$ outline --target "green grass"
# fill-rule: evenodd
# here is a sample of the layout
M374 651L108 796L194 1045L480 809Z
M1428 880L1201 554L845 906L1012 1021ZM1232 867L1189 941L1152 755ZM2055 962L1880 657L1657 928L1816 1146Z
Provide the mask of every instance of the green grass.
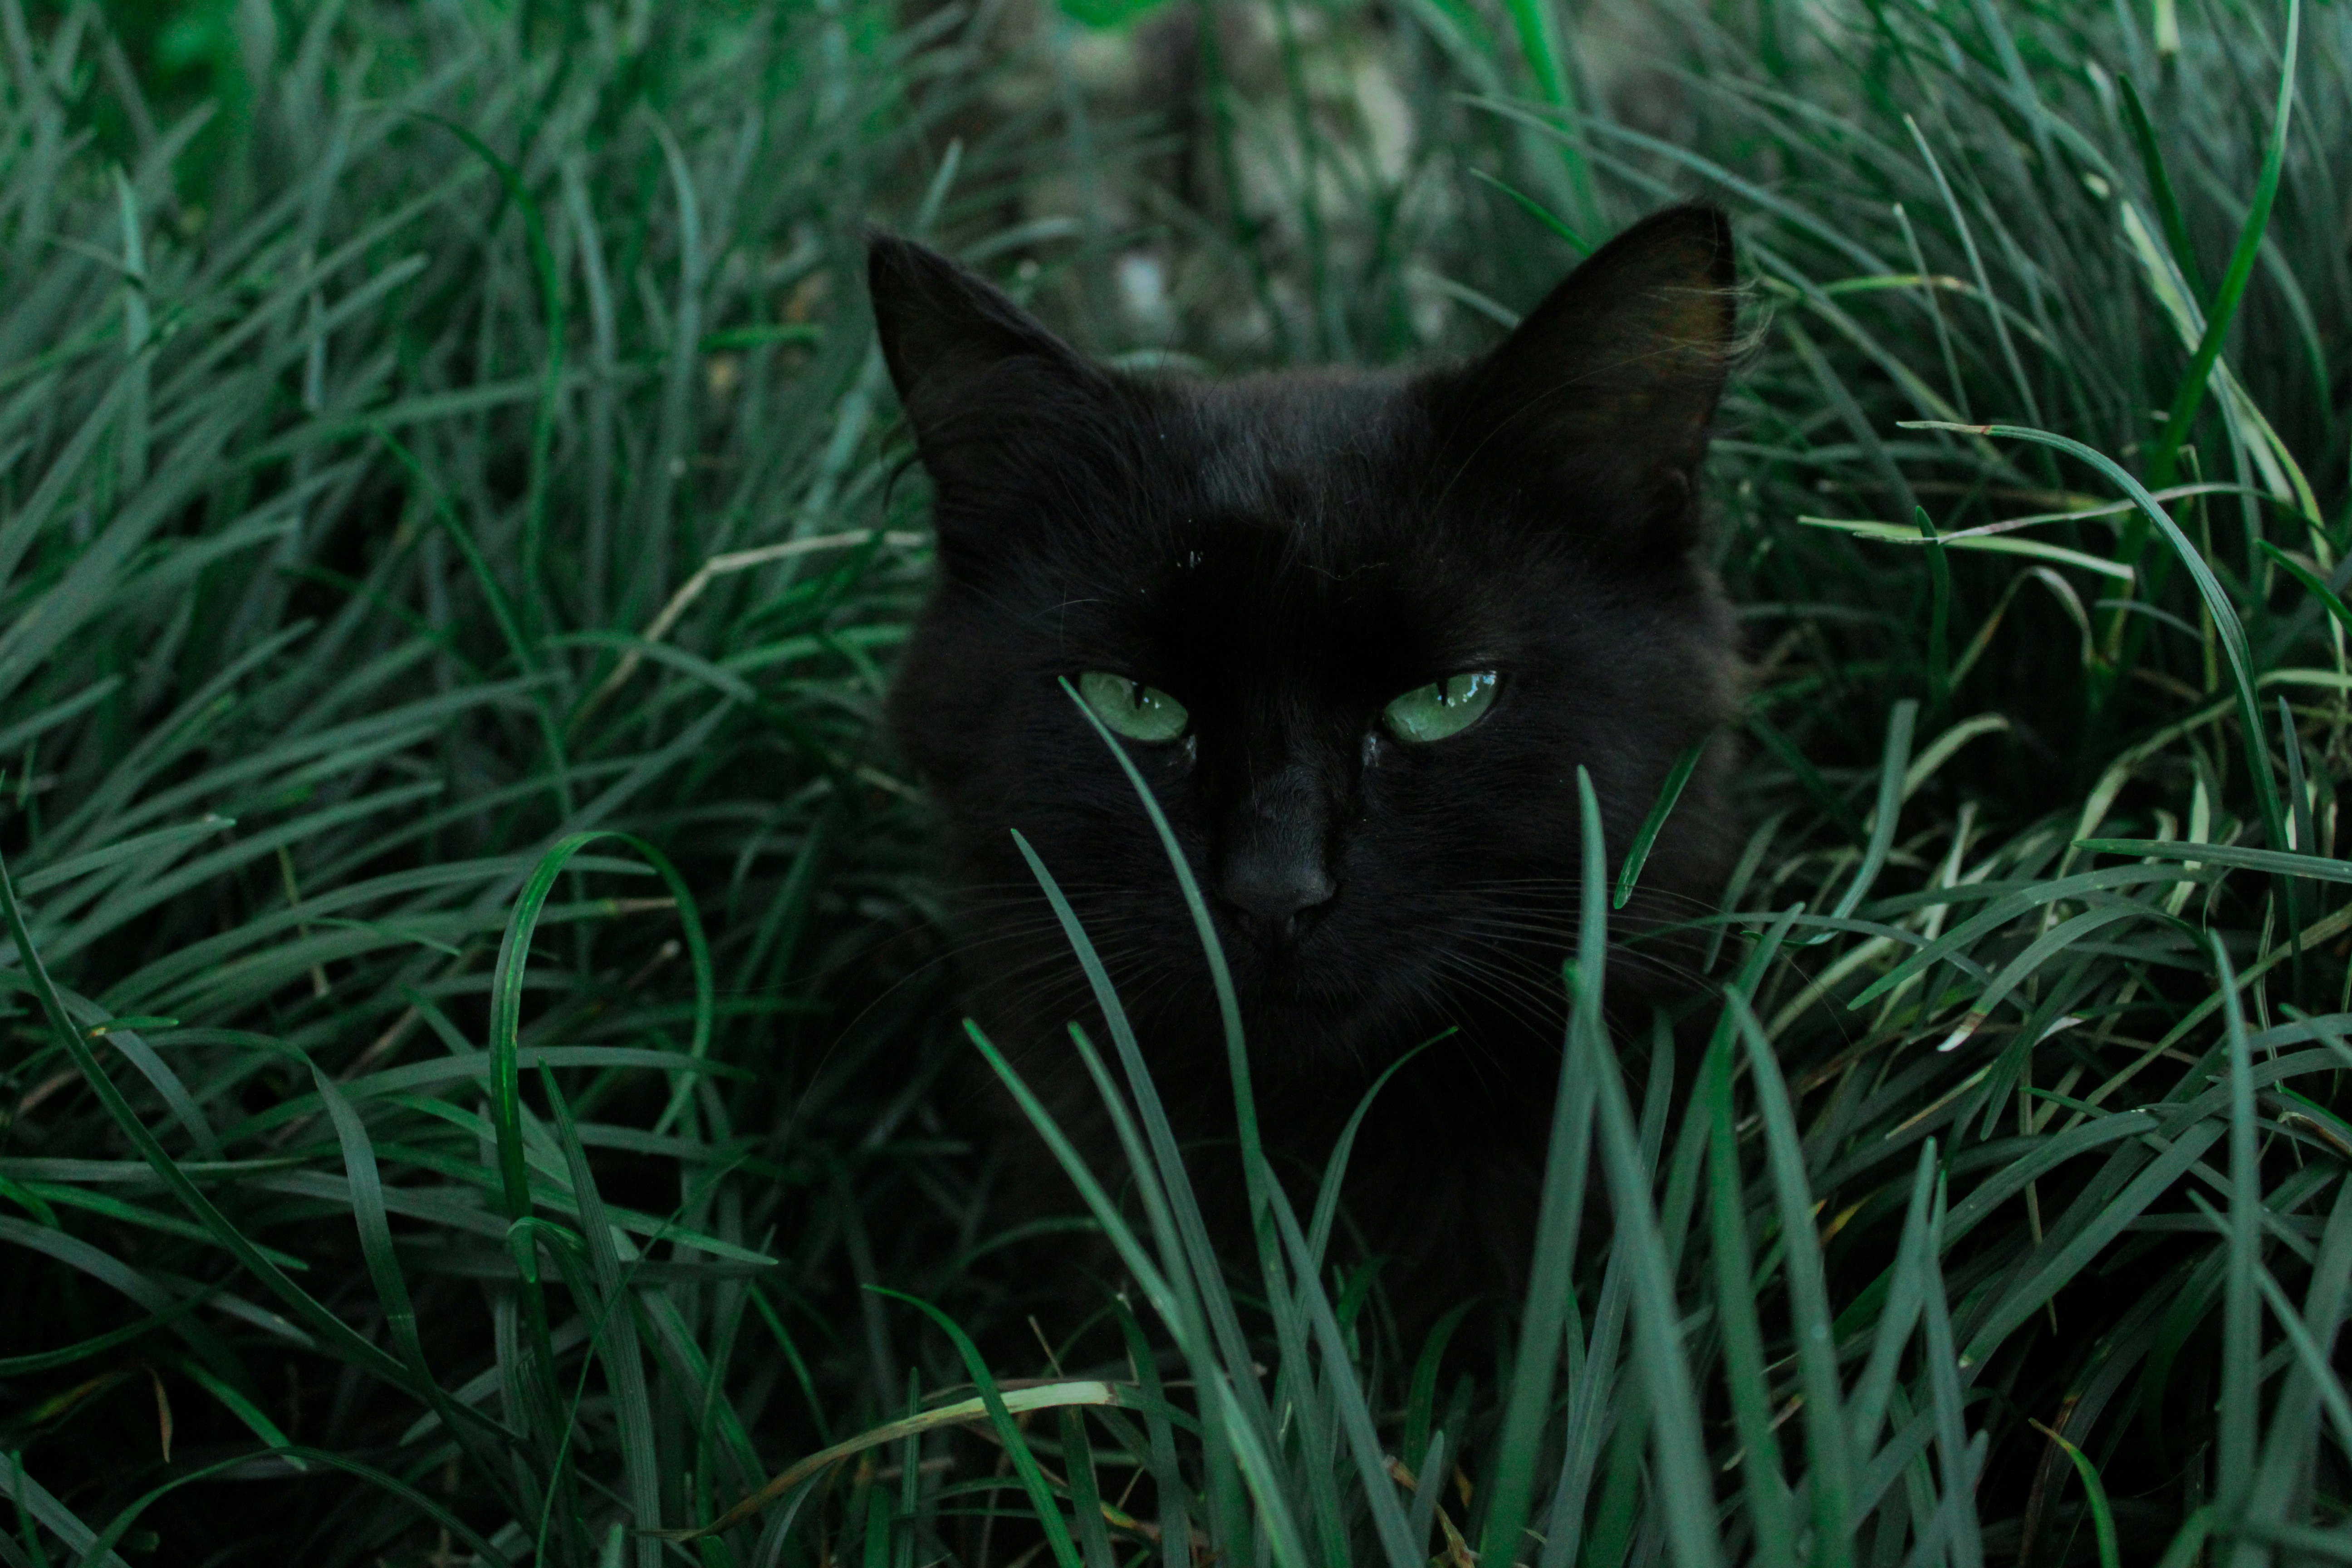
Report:
M2330 1361L2352 1294L2352 902L2335 796L2352 768L2344 555L2352 548L2352 9L2326 3L1597 9L1432 1L1147 14L1199 67L1165 102L1123 98L1100 61L1139 43L987 5L900 20L873 6L327 7L243 10L230 134L135 47L115 69L100 16L0 5L0 847L8 873L0 1065L0 1562L1044 1564L1652 1563L2325 1563L2352 1559L2352 1401ZM1005 275L1091 347L1246 364L1467 348L1617 224L1673 194L1730 205L1752 274L1754 339L1712 465L1721 556L1755 655L1740 858L1671 1096L1669 1028L1628 1082L1598 1013L1613 868L1593 865L1530 1300L1491 1304L1496 1360L1399 1340L1344 1224L1338 1160L1307 1209L1242 1138L1261 1253L1246 1279L1210 1257L1183 1161L1101 973L1072 1043L1114 1104L1129 1170L1090 1171L1043 1125L1075 1195L1040 1200L969 1105L993 1047L961 1037L924 870L920 799L875 731L892 651L926 581L925 516L858 295L860 223L919 231ZM1133 1284L1125 1299L1071 1276L1076 1216L1107 1232ZM1125 302L1139 257L1171 280L1165 318Z

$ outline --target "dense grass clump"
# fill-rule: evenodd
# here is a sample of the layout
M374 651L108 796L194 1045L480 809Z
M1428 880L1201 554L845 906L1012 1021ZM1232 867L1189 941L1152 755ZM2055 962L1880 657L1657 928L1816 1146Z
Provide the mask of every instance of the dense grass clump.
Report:
M183 102L139 28L0 1L0 1562L662 1563L1454 1564L2339 1562L2352 1557L2352 1404L2332 1358L2352 1296L2352 921L2336 792L2351 773L2352 9L2331 4L1589 5L1209 4L1078 22L1005 5L241 6L206 95ZM1343 1148L1319 1189L1286 1189L1244 1145L1261 1256L1229 1273L1200 1233L1178 1151L1107 987L1074 1042L1119 1107L1132 1169L1087 1172L1036 1114L1076 1196L1041 1208L984 1115L925 892L920 796L876 734L877 701L928 563L922 509L858 293L861 223L917 231L1000 273L1094 349L1141 364L1391 357L1476 343L1601 236L1673 194L1731 205L1751 265L1754 342L1713 463L1721 564L1750 628L1747 848L1708 931L1707 972L1628 1079L1601 1017L1610 889L1640 868L1592 865L1530 1299L1469 1305L1496 1332L1404 1343L1344 1225ZM1124 1288L1074 1278L1072 1229L1108 1233Z

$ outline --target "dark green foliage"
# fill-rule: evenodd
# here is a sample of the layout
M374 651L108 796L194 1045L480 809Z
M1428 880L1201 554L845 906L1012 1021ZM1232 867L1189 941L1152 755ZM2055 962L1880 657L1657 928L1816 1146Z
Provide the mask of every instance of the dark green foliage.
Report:
M2352 1408L2330 1360L2352 1289L2347 888L2336 792L2352 771L2343 558L2352 544L2352 10L2254 5L1590 8L1459 5L1158 11L1143 25L1199 67L1165 98L1122 102L1071 63L1111 39L991 7L899 16L855 5L289 7L241 62L247 119L201 158L135 17L121 70L97 15L0 5L0 741L10 935L0 971L1 1563L185 1562L1059 1563L1584 1564L2343 1562ZM922 883L919 795L876 739L877 700L929 545L856 288L859 222L886 221L1003 268L1093 346L1244 361L1382 356L1470 344L1598 237L1673 193L1730 204L1754 268L1754 342L1713 462L1722 565L1751 628L1750 841L1689 1015L1612 1054L1599 1013L1612 868L1594 868L1537 1276L1569 1289L1484 1313L1505 1363L1394 1341L1340 1196L1251 1167L1257 1267L1228 1279L1207 1252L1183 1166L1171 1136L1107 984L1076 1021L1133 1164L1042 1197L986 1146ZM1112 1237L1129 1294L1074 1279L1064 1244L1081 1207ZM1127 286L1139 257L1171 280L1164 318ZM686 1542L776 1476L770 1507Z

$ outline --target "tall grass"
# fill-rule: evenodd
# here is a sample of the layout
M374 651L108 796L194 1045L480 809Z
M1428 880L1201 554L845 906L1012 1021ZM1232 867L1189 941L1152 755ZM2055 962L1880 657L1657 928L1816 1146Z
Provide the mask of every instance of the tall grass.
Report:
M88 10L38 31L9 6L16 73L5 108L5 605L0 618L0 752L7 756L7 864L23 912L10 977L5 1280L15 1562L71 1558L108 1527L177 1559L368 1561L456 1541L492 1560L597 1558L616 1519L646 1529L700 1517L759 1480L773 1449L857 1416L809 1300L832 1274L924 1281L902 1238L835 1203L848 1189L887 1210L929 1158L910 1105L867 1087L938 998L918 984L863 1016L830 973L908 921L907 791L870 740L881 671L920 574L914 495L886 491L877 363L848 286L863 218L921 226L949 184L915 149L959 100L950 30L891 31L868 14L580 12L529 22L480 11L320 8L280 42L240 166L195 195L174 190L174 154L204 123L192 114L121 167L87 144L100 37Z
M1897 4L1622 13L1412 0L1380 12L1203 6L1103 36L988 6L896 22L870 7L316 8L272 36L247 7L252 121L220 169L193 180L179 153L204 127L142 102L92 10L32 22L0 0L12 69L0 139L0 761L6 766L5 1379L3 1561L935 1563L1601 1563L2341 1562L2352 1404L2330 1361L2352 1281L2348 862L2337 857L2352 426L2352 18L2340 1L2087 9ZM928 543L854 286L861 220L924 231L1013 276L1097 346L1243 360L1387 355L1472 342L1614 224L1675 192L1732 205L1754 279L1756 346L1717 444L1720 552L1756 656L1742 856L1696 999L1628 1084L1601 1016L1611 867L1591 863L1531 1298L1503 1309L1500 1365L1399 1340L1343 1234L1345 1142L1304 1215L1244 1130L1257 1267L1230 1277L1208 1251L1185 1168L1173 1139L1107 982L1072 1036L1118 1123L1131 1169L1091 1172L1025 1102L1129 1284L1072 1322L1063 1215L1013 1208L960 1110L951 992L925 915L919 802L873 728ZM1137 106L1089 89L1074 58L1175 38L1194 64L1170 101ZM1130 286L1142 258L1172 279L1172 327Z

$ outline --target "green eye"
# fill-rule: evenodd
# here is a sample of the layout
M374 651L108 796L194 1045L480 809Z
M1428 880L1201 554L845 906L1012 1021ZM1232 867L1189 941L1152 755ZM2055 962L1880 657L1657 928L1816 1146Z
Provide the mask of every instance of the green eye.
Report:
M1175 740L1183 734L1189 722L1189 712L1183 705L1166 693L1124 677L1102 671L1089 671L1079 677L1078 692L1096 715L1115 733L1138 742L1158 742Z
M1400 740L1424 743L1449 737L1475 724L1491 707L1498 683L1497 672L1488 670L1458 674L1412 690L1391 701L1382 715L1389 731Z

